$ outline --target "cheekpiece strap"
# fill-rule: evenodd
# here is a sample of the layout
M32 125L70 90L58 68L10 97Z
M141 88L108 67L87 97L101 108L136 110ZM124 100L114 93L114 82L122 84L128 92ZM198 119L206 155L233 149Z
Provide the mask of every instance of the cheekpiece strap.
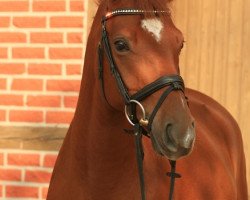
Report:
M104 47L106 56L107 56L109 63L111 72L115 78L119 89L121 94L122 95L125 102L126 103L128 103L130 99L130 97L128 93L127 89L118 70L116 66L115 61L113 57L109 41L108 36L108 34L106 30L105 21L102 22L103 29L102 27L102 39L101 41Z

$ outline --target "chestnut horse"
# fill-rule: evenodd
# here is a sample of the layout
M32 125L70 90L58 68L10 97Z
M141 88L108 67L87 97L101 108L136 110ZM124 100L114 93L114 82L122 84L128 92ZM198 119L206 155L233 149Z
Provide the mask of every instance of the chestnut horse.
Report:
M137 200L141 199L140 182L138 178L136 153L133 134L127 134L124 129L128 131L131 127L124 114L124 106L126 105L127 118L139 131L134 133L143 133L151 138L142 137L142 144L144 151L143 165L146 199L151 200L160 200L167 199L169 192L170 181L166 174L171 168L168 160L177 161L177 172L183 176L175 181L174 200L247 200L247 189L245 169L245 161L241 134L236 122L226 110L211 98L194 90L184 88L183 80L179 75L179 56L184 41L182 33L175 27L171 19L167 1L161 0L102 0L100 4L88 40L81 88L76 112L61 149L56 163L51 181L47 199L52 200Z

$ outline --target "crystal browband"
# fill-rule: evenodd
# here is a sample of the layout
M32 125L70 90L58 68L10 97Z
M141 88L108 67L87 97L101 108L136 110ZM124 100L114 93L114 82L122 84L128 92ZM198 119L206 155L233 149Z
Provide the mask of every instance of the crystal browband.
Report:
M158 10L147 11L138 9L118 9L111 12L108 12L105 16L106 20L107 19L113 16L120 15L135 15L147 13L165 13L170 14L170 12L168 9L167 11L165 10L158 11Z

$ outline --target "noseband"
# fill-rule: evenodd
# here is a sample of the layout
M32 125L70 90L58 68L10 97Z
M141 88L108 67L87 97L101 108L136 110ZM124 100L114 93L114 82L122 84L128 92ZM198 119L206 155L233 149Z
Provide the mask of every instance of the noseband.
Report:
M138 91L134 94L130 95L127 89L116 65L112 53L107 30L106 29L106 22L111 18L116 16L127 15L143 15L148 12L157 14L162 13L169 14L169 11L148 11L133 9L119 9L106 14L102 19L102 35L98 50L99 64L99 77L104 98L108 102L106 98L104 89L103 68L103 53L104 51L108 60L111 72L115 79L118 87L119 91L123 98L125 103L125 112L128 119L134 127L134 131L136 147L136 153L137 157L138 169L140 181L141 193L142 200L146 199L145 193L145 189L143 171L143 157L142 138L142 134L146 136L150 137L150 134L153 121L160 107L164 101L172 91L180 90L184 93L185 86L182 77L178 75L167 75L163 76L151 83L147 85ZM136 107L139 106L144 112L144 109L140 102L152 94L163 88L167 88L163 92L155 106L148 120L144 113L141 120L138 120L136 116ZM169 196L170 200L173 198L174 182L175 179L181 176L175 172L175 161L170 161L171 167L171 172L166 174L171 177L170 191ZM128 113L127 109L131 110Z

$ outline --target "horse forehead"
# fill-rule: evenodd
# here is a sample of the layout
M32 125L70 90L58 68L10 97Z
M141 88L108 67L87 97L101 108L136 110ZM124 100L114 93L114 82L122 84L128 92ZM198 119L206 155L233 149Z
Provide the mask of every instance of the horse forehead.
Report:
M158 18L151 18L149 19L143 19L141 22L141 27L148 32L151 33L154 38L155 38L157 42L160 42L162 37L162 33L163 25L162 21Z

